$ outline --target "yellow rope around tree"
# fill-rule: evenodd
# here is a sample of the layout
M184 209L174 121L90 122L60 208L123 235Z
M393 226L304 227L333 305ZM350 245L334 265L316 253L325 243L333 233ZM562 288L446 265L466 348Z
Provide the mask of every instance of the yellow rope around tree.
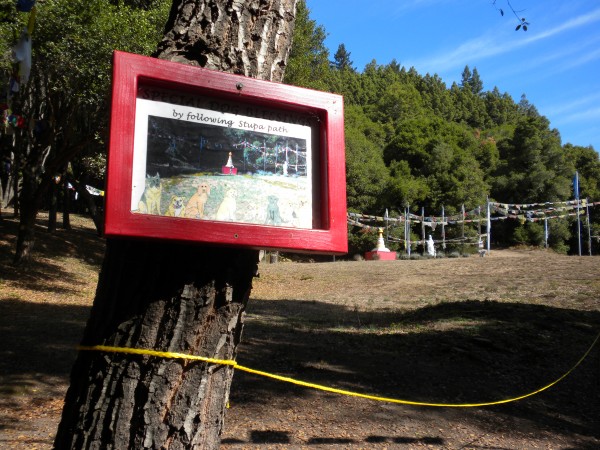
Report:
M587 350L574 366L556 380L534 391L519 396L497 401L474 403L463 403L459 404L422 402L391 398L349 391L312 383L257 370L243 366L232 360L223 360L180 353L154 351L154 350L107 346L102 345L92 346L79 346L77 350L86 351L95 351L142 355L173 359L181 359L202 361L210 364L227 365L231 366L238 370L264 377L326 392L384 402L417 406L462 408L479 407L503 404L518 401L538 394L557 384L571 374L586 358L591 352L600 338L600 332Z

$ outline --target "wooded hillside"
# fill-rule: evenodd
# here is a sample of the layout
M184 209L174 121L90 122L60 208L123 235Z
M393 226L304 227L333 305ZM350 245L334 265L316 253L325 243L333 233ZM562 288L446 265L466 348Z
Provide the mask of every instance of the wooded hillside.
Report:
M343 94L345 101L348 208L353 212L382 216L387 208L391 217L401 216L408 204L411 212L420 215L424 207L426 216L440 216L443 207L447 216L460 213L463 204L467 212L485 206L487 200L509 204L554 203L575 199L572 181L577 170L579 177L580 199L600 201L600 161L595 148L562 143L559 130L550 128L550 121L539 113L524 94L517 101L496 86L485 90L485 82L476 67L465 67L461 75L461 82L448 85L436 74L420 74L394 60L386 64L379 64L374 60L360 71L352 65L350 49L341 44L332 57L324 44L326 28L312 20L305 3L300 1L293 48L285 82ZM508 220L494 225L492 241L495 245L542 245L544 241L543 223L529 220ZM577 252L577 233L574 216L549 221L548 244L560 252ZM374 237L361 238L361 229L352 228L353 251L364 250L373 246ZM600 228L600 212L590 208L591 236L598 236ZM594 253L598 251L598 243L593 239ZM587 230L582 226L582 232L587 243Z
M421 216L440 216L443 208L446 217L481 208L485 213L486 199L515 207L536 202L553 217L562 216L548 221L547 245L560 252L577 254L578 240L576 221L572 209L556 206L556 202L574 201L573 176L578 172L580 197L592 204L600 201L600 160L596 149L562 142L559 131L524 96L515 100L499 86L489 87L476 67L465 67L460 82L449 85L436 74L422 74L399 63L403 55L383 65L374 60L360 70L353 66L350 49L341 44L333 56L325 46L326 29L312 19L304 1L299 1L292 53L286 68L285 83L343 94L345 101L347 190L349 212L399 217L408 212ZM0 136L0 208L18 213L21 224L15 262L27 257L34 241L33 224L38 210L50 210L49 232L56 228L56 210L67 210L76 190L79 200L70 207L77 212L91 212L99 231L102 227L102 197L92 197L84 186L91 185L97 194L104 188L111 60L113 49L145 54L151 54L167 20L170 0L115 2L111 0L39 2L37 16L14 9L14 5L3 7L0 27L6 38L0 44L0 73L6 86L12 86L1 102L5 120ZM492 246L530 245L541 246L545 243L544 222L522 214L520 220L495 221L492 232ZM27 82L22 82L21 65L11 57L24 26L31 26L31 73ZM588 237L587 217L582 216L581 233L585 254L591 241L593 254L600 252L600 206L589 207L590 232ZM363 233L366 229L350 226L351 253L372 248L376 235ZM460 227L446 227L446 238L481 234L476 225L468 225L465 231ZM413 227L413 242L422 237L417 225ZM391 237L402 238L403 229L392 230ZM391 249L402 249L402 242L390 242ZM436 240L441 231L432 230ZM21 88L14 92L17 79Z

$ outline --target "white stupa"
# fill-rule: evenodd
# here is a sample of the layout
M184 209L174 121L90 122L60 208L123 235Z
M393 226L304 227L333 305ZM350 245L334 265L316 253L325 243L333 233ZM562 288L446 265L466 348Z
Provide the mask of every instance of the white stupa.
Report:
M379 235L377 243L377 247L373 249L373 251L378 252L390 252L390 250L386 248L385 243L383 236L383 228L379 228L378 231Z
M428 240L426 241L427 245L427 251L429 255L434 257L436 256L436 252L434 243L433 239L431 235L428 235Z
M229 152L228 160L226 165L225 167L231 168L235 168L234 167L232 159L232 152Z

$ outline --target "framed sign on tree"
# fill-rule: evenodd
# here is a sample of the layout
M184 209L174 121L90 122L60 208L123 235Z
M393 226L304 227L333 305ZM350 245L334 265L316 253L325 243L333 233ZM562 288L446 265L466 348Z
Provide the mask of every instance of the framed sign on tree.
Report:
M106 194L106 235L194 242L209 244L307 252L340 254L347 252L343 103L341 96L115 51L114 58L111 127Z

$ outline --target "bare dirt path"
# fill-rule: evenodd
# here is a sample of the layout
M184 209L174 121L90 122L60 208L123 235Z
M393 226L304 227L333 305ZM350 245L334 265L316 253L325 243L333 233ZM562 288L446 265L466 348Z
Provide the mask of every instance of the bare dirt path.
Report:
M575 365L600 331L600 260L596 257L568 257L540 251L502 250L487 257L385 262L290 263L262 265L248 309L245 333L238 360L244 366L333 387L387 397L434 403L476 403L505 399L529 393L559 378ZM222 445L224 449L403 448L478 449L600 449L600 350L597 346L569 376L544 392L518 402L478 408L417 407L336 395L236 371ZM104 243L95 235L88 221L83 220L70 232L60 231L39 241L37 262L24 272L9 265L15 224L4 220L0 230L0 449L50 449L71 367L94 293Z
M387 262L346 262L315 264L283 264L263 266L249 306L245 342L238 359L240 364L339 388L416 401L447 403L477 403L506 399L532 392L560 377L576 363L600 331L600 264L597 259L560 256L538 251L505 251L492 252L491 257ZM600 448L600 351L597 347L569 377L541 394L515 403L478 408L443 408L415 407L333 395L237 372L224 440L224 448L475 448L514 449L537 448L566 449Z

